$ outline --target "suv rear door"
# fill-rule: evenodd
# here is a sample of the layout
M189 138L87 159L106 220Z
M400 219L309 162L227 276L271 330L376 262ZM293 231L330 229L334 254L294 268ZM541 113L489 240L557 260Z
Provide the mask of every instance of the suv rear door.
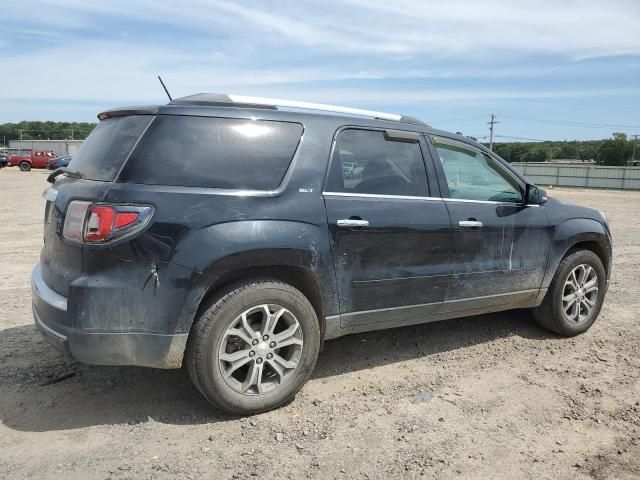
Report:
M424 163L422 152L426 145L417 133L349 127L340 130L336 135L328 174L323 194L326 206L339 292L342 326L348 326L383 322L388 326L424 322L425 315L439 311L446 294L449 268L451 224L446 207L438 192L432 163ZM432 181L429 185L426 166ZM345 163L351 168L345 169Z
M535 298L541 286L547 263L551 233L551 228L546 213L537 205L526 205L524 201L525 184L496 159L469 143L441 136L431 136L430 140L434 148L435 166L439 173L440 188L451 217L452 227L452 249L451 274L444 312L513 304L517 306Z

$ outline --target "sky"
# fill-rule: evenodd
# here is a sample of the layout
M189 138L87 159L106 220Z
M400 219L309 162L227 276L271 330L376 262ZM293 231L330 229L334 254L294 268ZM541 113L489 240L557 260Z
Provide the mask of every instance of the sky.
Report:
M174 98L201 92L210 92L273 97L350 106L415 116L435 127L486 139L490 114L496 114L496 140L529 139L603 139L618 131L640 135L640 0L448 0L348 0L247 2L184 0L23 0L2 3L0 29L0 123L24 120L95 121L97 112L113 106L166 103L167 99L155 76L160 73Z

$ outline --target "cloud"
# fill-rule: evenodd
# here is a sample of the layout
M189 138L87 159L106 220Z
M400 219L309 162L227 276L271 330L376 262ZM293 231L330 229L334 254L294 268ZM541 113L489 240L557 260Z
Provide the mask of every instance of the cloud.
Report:
M640 3L633 0L615 0L604 2L597 0L572 0L561 2L554 0L520 0L516 2L505 0L458 0L454 2L411 0L332 0L314 3L289 0L278 2L234 2L222 0L194 0L187 3L175 0L159 2L147 0L129 1L89 2L78 0L32 0L6 5L8 18L24 17L25 3L33 5L40 13L38 21L47 25L73 28L99 26L105 17L130 21L153 22L206 32L221 28L233 37L261 41L295 42L299 45L334 51L375 55L393 53L409 55L427 54L438 56L476 54L490 56L519 52L558 53L580 57L595 55L612 55L640 53L640 31L637 27Z
M222 92L344 104L357 107L391 109L413 104L417 115L421 105L464 108L484 102L561 102L579 98L599 108L598 99L629 96L629 105L638 105L637 79L640 74L640 3L636 0L570 0L563 2L547 0L483 0L431 1L409 0L330 0L310 2L296 0L240 2L225 0L151 1L24 0L3 5L3 23L0 27L0 53L4 72L21 72L0 77L0 102L16 111L22 101L26 112L34 112L34 101L55 102L56 108L79 108L77 101L90 106L165 102L164 94L154 75L161 73L175 97L201 91Z

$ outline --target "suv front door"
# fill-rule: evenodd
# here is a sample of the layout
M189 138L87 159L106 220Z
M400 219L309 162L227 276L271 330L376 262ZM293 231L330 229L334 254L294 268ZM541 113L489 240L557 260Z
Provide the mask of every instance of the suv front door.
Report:
M544 209L537 205L527 205L524 199L525 185L499 161L473 145L445 137L430 137L442 193L450 215L452 224L452 245L451 276L444 311L461 311L494 306L515 305L525 305L538 295L546 268L552 229Z
M382 322L387 326L424 322L440 309L446 294L451 246L451 224L445 204L440 197L432 163L426 163L432 183L428 182L422 151L427 145L418 133L347 128L340 131L335 138L329 170L323 194L326 207L341 306L341 322L344 327ZM430 188L437 191L430 197Z

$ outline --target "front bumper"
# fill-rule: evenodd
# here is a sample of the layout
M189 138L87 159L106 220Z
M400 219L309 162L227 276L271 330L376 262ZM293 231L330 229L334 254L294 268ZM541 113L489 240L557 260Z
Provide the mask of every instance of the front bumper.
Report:
M176 334L172 335L141 332L105 332L75 328L73 319L67 318L67 299L50 288L43 279L40 264L33 269L31 280L32 292L32 309L36 326L47 341L68 358L83 363L101 365L129 365L159 368L180 368L186 345L188 334Z

